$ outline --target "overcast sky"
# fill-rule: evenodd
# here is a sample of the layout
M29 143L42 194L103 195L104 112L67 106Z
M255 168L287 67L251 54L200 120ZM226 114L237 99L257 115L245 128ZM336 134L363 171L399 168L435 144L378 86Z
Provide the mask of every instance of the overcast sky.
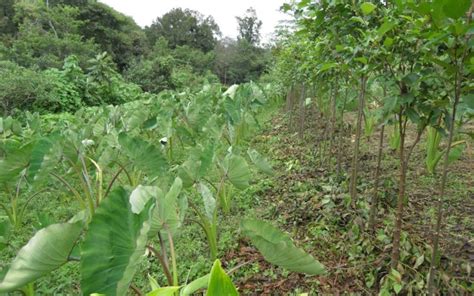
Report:
M237 24L235 16L242 16L249 7L255 8L259 19L263 22L261 33L264 41L269 40L274 29L280 20L287 18L283 13L279 12L280 6L287 1L283 0L100 0L100 1L129 16L133 17L137 24L143 27L151 24L157 17L162 15L175 7L187 8L198 11L205 15L212 15L219 26L223 36L235 38L237 35Z

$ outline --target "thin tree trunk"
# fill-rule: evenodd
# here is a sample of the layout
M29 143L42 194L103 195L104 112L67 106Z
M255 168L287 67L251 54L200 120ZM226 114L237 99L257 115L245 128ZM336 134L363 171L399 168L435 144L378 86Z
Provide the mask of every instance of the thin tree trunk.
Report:
M290 112L291 108L291 98L293 90L293 85L292 85L289 90L286 97L286 111L287 113Z
M374 192L373 194L371 206L369 220L369 228L372 233L376 232L375 231L375 224L379 195L379 190L378 190L380 178L381 161L382 159L383 151L384 135L385 125L383 124L381 128L377 159L377 165L375 173L374 188Z
M336 103L337 103L338 90L338 86L337 79L333 86L333 91L331 101L331 125L330 136L328 162L329 162L328 169L331 173L332 171L332 166L333 152L336 128L337 112L337 107Z
M305 96L306 88L305 90L305 85L303 82L300 97L300 106L299 115L300 119L299 128L299 132L298 130L300 140L303 141L304 137L304 127L306 114L305 109Z
M439 239L441 230L441 226L443 218L443 207L442 207L445 196L445 191L447 180L449 161L449 156L452 144L454 132L454 128L457 109L461 94L462 78L462 67L466 52L464 52L461 60L455 75L455 101L454 101L452 113L450 121L448 141L444 159L442 175L440 187L440 193L437 202L437 218L433 240L433 249L430 266L428 281L428 295L435 295L435 290L434 279L437 268L437 264L436 259L439 247ZM474 5L474 3L470 10L470 16Z
M393 235L391 263L391 267L394 269L397 269L400 253L400 240L402 224L403 212L405 193L406 172L407 168L407 164L405 160L405 131L407 123L407 119L403 119L403 111L400 111L398 124L399 124L400 143L399 154L400 165L399 176L399 189L397 203L396 218L394 230Z
M357 194L357 180L359 160L359 150L361 133L362 125L362 119L365 101L365 97L367 78L364 74L360 80L360 88L361 86L359 97L357 122L355 139L354 144L354 152L352 161L352 165L350 185L350 193L352 205L355 209Z
M340 180L342 172L342 152L344 132L344 114L346 106L348 95L348 88L346 88L345 91L344 100L341 112L341 115L339 123L338 140L339 146L337 150L337 176L338 180Z
M410 148L405 154L405 147L406 131L408 120L403 118L403 110L401 110L399 114L399 122L400 144L400 151L399 155L400 161L399 192L397 201L397 205L395 227L393 233L392 247L391 266L393 269L397 269L400 255L400 240L402 228L406 187L406 180L408 169L408 164L414 149L420 140L424 129L424 126L418 130L416 139Z

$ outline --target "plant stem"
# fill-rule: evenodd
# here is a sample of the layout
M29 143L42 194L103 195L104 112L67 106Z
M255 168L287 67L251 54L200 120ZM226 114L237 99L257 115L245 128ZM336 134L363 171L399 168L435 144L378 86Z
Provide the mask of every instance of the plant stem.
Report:
M164 255L163 255L157 250L151 246L147 246L147 248L159 259L161 266L162 264L163 270L164 272L168 282L168 285L173 285L173 279L171 274L167 263L165 260Z
M400 144L400 165L399 188L399 192L397 202L396 220L393 235L393 242L391 262L391 266L393 269L397 269L400 253L400 239L402 230L406 185L406 178L408 170L408 164L414 149L420 140L426 125L419 127L416 138L409 150L405 154L405 146L406 132L408 120L407 118L403 118L403 109L399 113L399 122Z
M399 189L397 203L396 219L393 234L393 238L392 242L393 246L391 260L391 266L393 269L397 269L400 252L400 241L402 222L403 211L405 192L406 171L405 152L405 131L407 120L403 118L403 110L400 110L398 123L399 127L400 142L399 155L400 164L399 177Z
M123 168L120 168L117 172L113 177L108 186L103 196L104 199L108 196L109 192L110 192L113 185L123 170Z
M300 97L300 110L299 114L300 118L299 129L299 137L302 142L304 138L304 133L305 113L305 92L306 92L305 88L305 84L303 83L302 85Z
M174 286L178 286L178 274L176 261L176 257L174 245L172 235L170 230L168 228L167 230L170 247L170 252L172 265L173 279L173 284Z
M375 232L375 224L377 209L379 194L379 189L378 191L380 177L381 161L383 152L383 148L384 136L385 125L383 124L381 127L379 145L378 150L377 163L376 172L375 170L374 191L371 206L369 219L369 223L368 221L370 231L373 233Z
M360 79L360 90L358 107L358 111L356 131L354 146L354 152L352 162L352 167L350 185L350 194L352 206L354 209L356 205L357 191L357 180L359 160L359 150L361 133L362 125L362 120L365 101L366 86L367 82L367 75L362 75Z

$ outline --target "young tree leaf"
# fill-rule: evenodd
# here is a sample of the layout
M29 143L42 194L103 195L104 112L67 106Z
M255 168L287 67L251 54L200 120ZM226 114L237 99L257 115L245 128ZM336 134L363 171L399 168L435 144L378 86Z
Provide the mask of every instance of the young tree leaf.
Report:
M7 292L15 290L45 275L58 268L66 262L82 230L82 222L66 223L54 224L42 229L35 234L30 240L18 253L16 257L13 261L6 275L0 283L0 292Z
M383 37L384 35L395 27L396 23L387 20L381 25L377 31L377 36L378 34L379 38Z
M236 289L229 277L222 268L220 260L216 260L211 270L207 293L205 294L208 296L238 296L239 294Z
M320 275L326 272L324 266L310 255L306 253L301 249L296 247L293 243L290 237L269 223L263 221L252 219L247 219L242 222L241 227L243 235L249 238L252 242L262 254L266 260L271 263L291 271L303 273L311 275Z
M372 13L375 9L376 7L377 6L370 2L365 2L361 4L360 7L364 15L368 15Z

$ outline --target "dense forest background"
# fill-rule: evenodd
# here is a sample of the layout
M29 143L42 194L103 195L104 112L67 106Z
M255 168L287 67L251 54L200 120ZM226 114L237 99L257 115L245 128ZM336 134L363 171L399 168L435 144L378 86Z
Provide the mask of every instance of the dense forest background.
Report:
M18 110L38 111L43 113L54 112L74 111L83 106L122 103L140 98L148 93L157 93L166 89L175 90L199 87L205 82L218 82L229 85L258 79L266 70L272 58L269 46L262 46L260 40L261 22L252 8L236 20L239 31L238 39L222 38L219 28L213 18L192 10L174 9L156 19L150 27L140 28L134 20L95 0L49 0L41 1L19 0L3 0L0 4L0 114L9 115Z

